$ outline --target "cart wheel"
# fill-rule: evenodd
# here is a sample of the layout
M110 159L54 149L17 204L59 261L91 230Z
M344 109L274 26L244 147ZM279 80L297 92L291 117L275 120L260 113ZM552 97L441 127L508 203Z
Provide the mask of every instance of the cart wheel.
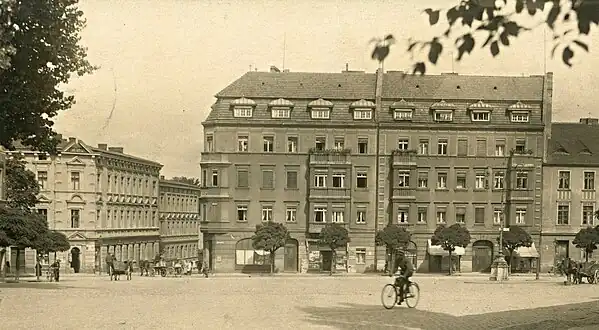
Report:
M162 277L166 277L167 273L165 269L161 269L160 272L160 273Z
M594 284L596 279L595 276L597 276L593 273L591 274L589 274L591 275L587 277L587 279L589 283L590 284Z

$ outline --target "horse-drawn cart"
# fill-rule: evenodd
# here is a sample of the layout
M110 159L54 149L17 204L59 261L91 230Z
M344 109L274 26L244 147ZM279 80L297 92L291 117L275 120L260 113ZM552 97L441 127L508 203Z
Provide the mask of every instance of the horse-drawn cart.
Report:
M154 265L154 267L155 273L159 274L163 277L166 277L168 275L181 276L182 274L182 268L181 264L172 260L168 261L162 260L158 262Z
M582 278L587 278L588 283L593 284L593 283L598 284L599 282L599 264L594 261L589 262L583 262L579 264L578 269L578 283L582 283Z
M114 280L120 280L120 275L125 275L127 279L127 280L131 280L132 266L131 262L115 261L117 260L113 261L112 266L111 281Z

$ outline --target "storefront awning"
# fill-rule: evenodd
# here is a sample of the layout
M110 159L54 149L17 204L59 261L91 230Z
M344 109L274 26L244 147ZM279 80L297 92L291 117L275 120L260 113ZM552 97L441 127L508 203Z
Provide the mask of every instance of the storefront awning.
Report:
M515 250L516 254L517 257L522 258L538 258L539 254L534 244L534 243L529 247L520 247Z
M430 239L428 241L427 250L428 254L432 256L449 256L449 252L443 249L442 246L438 245L432 245L432 243ZM465 254L465 249L462 247L456 247L452 254L453 255L461 256Z

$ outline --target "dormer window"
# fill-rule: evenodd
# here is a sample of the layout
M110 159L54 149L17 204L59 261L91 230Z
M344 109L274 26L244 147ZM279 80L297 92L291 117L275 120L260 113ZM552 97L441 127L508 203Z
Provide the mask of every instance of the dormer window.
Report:
M472 121L477 122L486 122L490 121L490 112L486 111L472 111L471 113L471 117Z
M527 112L519 112L513 111L515 112L511 112L511 122L516 123L528 123L529 121L529 113Z
M373 109L377 106L373 102L362 99L354 102L349 106L353 111L353 116L355 120L373 120Z
M468 106L468 110L470 111L471 119L474 122L489 122L493 108L490 104L484 103L481 99L479 101Z
M330 109L326 108L314 108L312 109L311 110L311 118L314 119L330 119Z
M436 122L453 122L453 113L456 108L454 104L442 100L435 103L430 107L433 112L433 117Z
M234 108L234 117L239 118L251 118L252 116L253 108L251 107L245 107L239 106Z
M521 102L519 100L514 104L508 106L507 110L509 114L511 123L528 123L530 120L530 113L533 109L532 107Z
M372 118L372 110L370 109L356 109L354 110L353 111L353 115L354 119L359 120L371 120Z
M399 121L408 121L412 120L413 112L416 107L414 103L408 102L404 99L393 103L390 108L393 112L393 116L394 120Z
M268 104L271 111L271 118L290 118L291 112L292 109L294 105L291 101L281 98L274 100Z
M438 122L451 122L453 119L453 110L435 110L434 115L434 120Z
M395 109L394 112L394 120L399 121L408 121L412 120L413 110L401 109Z

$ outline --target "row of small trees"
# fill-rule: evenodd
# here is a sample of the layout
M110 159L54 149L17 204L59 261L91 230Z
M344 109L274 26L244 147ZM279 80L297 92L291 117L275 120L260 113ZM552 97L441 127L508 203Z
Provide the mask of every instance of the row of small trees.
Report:
M39 187L34 173L27 169L23 160L17 157L7 159L5 171L7 204L0 207L0 262L4 263L6 248L11 247L16 250L15 280L19 279L20 251L29 248L35 249L40 254L62 251L67 251L70 247L68 240L64 234L49 229L47 221L43 216L35 212L35 208L38 201ZM6 268L4 267L2 278L6 275Z

